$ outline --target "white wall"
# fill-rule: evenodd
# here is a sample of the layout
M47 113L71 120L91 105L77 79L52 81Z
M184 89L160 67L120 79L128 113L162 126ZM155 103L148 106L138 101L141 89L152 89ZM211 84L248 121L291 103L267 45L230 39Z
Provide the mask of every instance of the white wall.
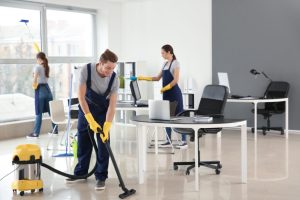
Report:
M211 40L211 0L188 0L184 1L180 0L146 0L144 1L127 1L122 4L121 13L121 59L128 60L142 61L145 65L137 69L138 74L149 75L156 75L160 70L163 61L160 54L160 49L162 45L169 43L174 47L176 56L181 64L181 68L180 87L183 89L184 78L191 77L194 79L197 92L195 104L198 104L204 85L212 83ZM148 85L147 95L151 90ZM151 85L150 82L145 84Z

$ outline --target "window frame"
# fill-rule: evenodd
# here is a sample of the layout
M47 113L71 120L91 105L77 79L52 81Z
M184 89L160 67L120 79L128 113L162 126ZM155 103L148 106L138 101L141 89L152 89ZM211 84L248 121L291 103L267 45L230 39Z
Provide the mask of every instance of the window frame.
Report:
M70 12L75 12L89 14L92 16L92 27L93 29L91 34L93 43L92 44L92 56L81 57L79 56L48 56L49 62L54 63L71 63L90 62L96 59L97 57L97 10L68 6L59 5L46 3L40 3L10 0L3 0L0 2L0 6L10 7L15 8L21 8L35 10L40 10L40 26L41 50L48 55L47 36L47 19L46 17L48 9L55 10ZM0 64L35 64L36 62L35 58L31 59L13 58L11 59L0 59Z
M16 8L20 8L32 10L38 10L40 13L40 28L41 50L48 55L47 36L47 10L51 9L52 10L56 10L70 12L90 14L92 18L92 29L91 33L92 41L92 56L48 56L49 63L54 64L80 63L86 63L91 62L96 60L98 56L97 53L97 10L93 9L89 9L70 6L66 6L46 3L34 2L27 1L7 0L0 0L0 6L7 7ZM36 59L34 58L30 59L26 58L6 58L4 59L0 59L0 64L36 64ZM24 118L18 120L28 120Z

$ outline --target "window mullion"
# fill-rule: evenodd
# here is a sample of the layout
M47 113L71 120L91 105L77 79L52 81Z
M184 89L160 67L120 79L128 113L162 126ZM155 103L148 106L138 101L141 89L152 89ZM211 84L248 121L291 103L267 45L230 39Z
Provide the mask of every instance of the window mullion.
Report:
M45 6L43 6L41 10L41 35L42 51L47 55L48 55L48 51L47 38L47 21L46 14L47 10Z

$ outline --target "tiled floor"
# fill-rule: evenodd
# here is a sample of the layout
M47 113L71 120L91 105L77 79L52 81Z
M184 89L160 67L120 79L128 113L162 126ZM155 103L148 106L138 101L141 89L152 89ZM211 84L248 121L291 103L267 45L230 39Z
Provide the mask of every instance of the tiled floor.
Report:
M172 161L192 160L194 155L193 143L189 143L189 150L176 150L174 155L163 153L156 155L152 153L147 153L147 170L144 184L139 185L137 181L137 162L135 133L133 128L126 128L119 127L113 130L111 138L111 146L119 166L121 173L128 188L135 188L138 192L127 199L161 199L165 200L178 199L231 200L286 200L299 199L300 193L300 172L300 135L291 134L288 140L276 133L270 133L265 136L259 135L255 144L252 133L248 133L248 184L240 184L240 131L224 130L221 137L214 135L207 135L201 139L201 159L221 160L223 167L221 174L217 176L212 169L201 167L199 171L200 186L198 191L194 191L194 170L189 176L185 175L185 167L180 167L178 171L173 170ZM27 192L23 197L13 194L10 186L14 178L13 173L0 182L0 200L13 199L54 199L61 200L70 199L75 200L80 199L84 200L95 199L117 199L122 190L118 187L118 179L111 163L109 169L109 178L106 183L106 191L94 191L95 180L93 176L89 178L87 182L70 185L65 184L64 178L42 167L42 178L44 182L44 192L31 194ZM36 143L41 146L44 162L64 171L71 172L75 164L73 158L53 158L52 155L60 152L45 151L49 136L44 134L39 140L29 140L22 138L4 141L0 141L0 178L14 169L11 163L11 155L14 149L18 144L29 143ZM53 142L59 144L60 136Z

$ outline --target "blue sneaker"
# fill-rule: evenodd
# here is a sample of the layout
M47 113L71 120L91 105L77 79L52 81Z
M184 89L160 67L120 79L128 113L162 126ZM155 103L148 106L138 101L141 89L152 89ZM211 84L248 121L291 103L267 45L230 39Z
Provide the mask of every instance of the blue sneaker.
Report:
M26 137L30 139L38 139L39 137L39 135L35 133L32 133L26 136Z
M180 144L175 146L176 149L187 149L188 147L188 145L186 141L184 141Z
M53 132L55 133L49 132L48 131L48 135L58 136L58 132Z
M168 141L159 145L160 148L168 148L172 147L172 144Z

